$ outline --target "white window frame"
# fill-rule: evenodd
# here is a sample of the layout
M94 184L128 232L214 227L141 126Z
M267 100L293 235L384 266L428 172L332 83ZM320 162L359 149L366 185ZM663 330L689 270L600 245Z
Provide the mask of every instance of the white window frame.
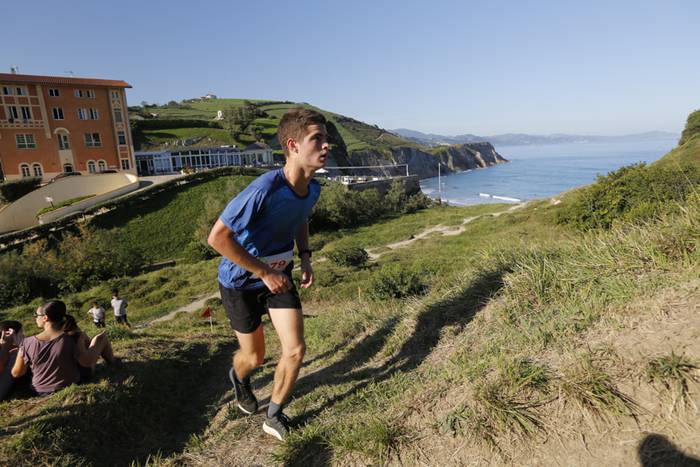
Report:
M83 108L78 108L77 111L78 116L79 120L87 120L88 118L87 109Z
M88 112L89 112L89 116L91 120L98 120L99 118L99 114L98 109L94 108L90 108Z
M10 86L3 86L3 95L13 95L13 88Z
M86 97L91 99L95 99L96 95L94 90L90 89L89 89L85 91L86 95Z
M130 170L130 163L129 159L120 159L120 165L122 170Z
M117 137L118 145L127 145L126 131L119 130L117 133L118 139Z
M68 134L67 133L59 132L61 133L57 133L59 146L59 150L70 150L70 138Z
M7 115L8 119L15 120L19 120L19 113L17 107L18 106L7 106Z
M20 106L20 108L22 115L22 119L25 120L32 120L32 116L31 107L29 106Z
M116 123L122 123L123 121L123 113L120 107L115 107L113 111L114 111L114 118Z
M95 174L97 169L97 166L94 160L88 160L86 163L87 169L89 174Z
M85 141L86 147L93 148L100 147L102 146L101 141L101 137L99 133L85 133Z
M26 87L24 86L17 86L16 88L15 86L16 95L19 96L26 96L28 95L28 91Z
M111 91L111 96L113 100L119 100L121 97L120 92L118 91Z
M33 174L36 177L43 177L44 172L43 169L42 165L40 163L34 162L31 167Z
M53 117L56 120L64 120L64 116L63 109L59 107L55 107L52 109Z
M36 141L33 134L16 134L15 136L17 149L36 149L37 145L36 146Z
M51 97L59 97L60 95L60 90L57 88L49 88L48 95Z
M80 89L75 89L74 92L75 97L80 98L84 97L83 96L83 91Z
M103 171L107 170L107 164L105 160L101 159L97 161L98 169L99 172L103 172Z
M23 163L19 165L20 173L23 178L31 177L31 169L28 163Z

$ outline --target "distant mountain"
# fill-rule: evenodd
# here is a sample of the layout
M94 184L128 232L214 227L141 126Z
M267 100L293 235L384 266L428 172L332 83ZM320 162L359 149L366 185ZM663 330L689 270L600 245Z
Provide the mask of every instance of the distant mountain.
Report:
M418 131L407 129L396 129L391 132L416 143L432 147L444 145L451 145L480 142L489 142L496 146L575 143L610 142L641 141L665 138L677 139L681 136L676 133L657 131L652 131L638 134L611 136L558 134L544 135L535 135L515 133L502 134L489 136L480 136L469 134L450 136L423 133Z

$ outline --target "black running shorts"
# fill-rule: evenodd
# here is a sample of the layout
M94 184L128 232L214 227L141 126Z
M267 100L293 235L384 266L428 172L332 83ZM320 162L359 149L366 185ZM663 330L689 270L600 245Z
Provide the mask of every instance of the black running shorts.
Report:
M263 315L267 313L270 308L274 309L279 308L302 309L301 302L296 288L292 281L292 290L279 294L274 294L266 287L255 290L240 290L228 288L219 283L219 288L223 305L232 328L241 333L252 333L260 326Z

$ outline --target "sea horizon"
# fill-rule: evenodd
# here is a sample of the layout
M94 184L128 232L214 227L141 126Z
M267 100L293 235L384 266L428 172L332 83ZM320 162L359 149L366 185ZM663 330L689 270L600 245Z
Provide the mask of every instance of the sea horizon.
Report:
M488 203L516 202L547 198L580 186L590 184L600 175L605 175L622 167L641 162L648 163L656 161L677 145L677 138L659 138L651 140L612 142L570 143L538 145L497 146L496 151L510 162L488 167L460 172L441 177L442 187L441 199L455 205L470 205ZM433 199L439 198L438 177L420 180L421 191Z

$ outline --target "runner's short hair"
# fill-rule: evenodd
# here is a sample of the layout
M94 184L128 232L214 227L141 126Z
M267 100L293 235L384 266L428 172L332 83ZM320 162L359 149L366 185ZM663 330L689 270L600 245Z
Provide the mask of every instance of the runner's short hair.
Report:
M288 111L283 115L279 124L277 134L278 140L284 152L286 158L289 156L286 143L289 138L299 141L307 134L308 125L321 125L325 126L327 121L324 115L317 111L310 109L300 107L296 107Z

